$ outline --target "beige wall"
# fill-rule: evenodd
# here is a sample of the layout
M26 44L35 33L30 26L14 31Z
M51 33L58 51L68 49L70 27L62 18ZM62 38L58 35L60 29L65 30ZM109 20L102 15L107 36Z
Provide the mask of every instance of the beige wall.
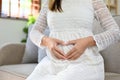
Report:
M5 43L15 42L20 43L21 40L23 40L21 39L25 37L25 35L22 31L22 30L26 23L26 21L21 20L17 20L5 19L1 19L0 17L0 46L4 44Z

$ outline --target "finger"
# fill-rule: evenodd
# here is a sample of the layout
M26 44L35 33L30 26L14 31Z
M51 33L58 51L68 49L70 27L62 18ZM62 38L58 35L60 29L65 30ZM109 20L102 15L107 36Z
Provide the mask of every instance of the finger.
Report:
M75 50L77 49L73 48L67 53L66 57L70 56L74 51L77 51Z
M74 51L72 54L67 57L67 59L70 59L77 54L77 51Z
M56 46L55 45L55 50L62 55L65 56L63 51L61 50Z
M76 42L76 40L70 40L72 41L68 41L66 44L66 45L75 44Z
M69 60L75 60L79 58L80 56L78 53L77 54L70 58Z
M54 50L52 51L54 56L59 59L63 59L61 55L58 56L58 55L57 51Z
M65 59L65 57L57 52L54 48L52 51L55 57L57 57L59 59Z

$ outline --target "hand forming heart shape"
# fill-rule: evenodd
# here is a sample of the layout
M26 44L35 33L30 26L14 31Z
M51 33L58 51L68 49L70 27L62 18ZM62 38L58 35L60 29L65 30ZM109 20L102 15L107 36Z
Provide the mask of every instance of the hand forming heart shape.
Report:
M66 42L65 42L61 40L49 37L44 37L42 41L42 45L46 46L52 53L55 57L59 59L63 59L74 60L78 58L83 54L87 47L93 46L97 45L96 44L92 36L87 37L83 38L82 38L74 40L73 40ZM60 45L63 47L66 47L71 48L67 46L73 45L72 46L71 49L68 49L69 51L67 53L63 53L67 51L64 50L67 50L67 48L63 50L59 50L61 49L57 47Z

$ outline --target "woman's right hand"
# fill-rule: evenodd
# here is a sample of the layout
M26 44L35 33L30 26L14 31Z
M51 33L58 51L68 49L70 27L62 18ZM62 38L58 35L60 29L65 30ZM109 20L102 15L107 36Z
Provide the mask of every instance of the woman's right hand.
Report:
M59 49L58 46L59 45L64 45L64 41L53 38L45 36L44 36L42 40L41 46L42 45L48 48L53 54L56 58L61 59L66 59L64 52Z

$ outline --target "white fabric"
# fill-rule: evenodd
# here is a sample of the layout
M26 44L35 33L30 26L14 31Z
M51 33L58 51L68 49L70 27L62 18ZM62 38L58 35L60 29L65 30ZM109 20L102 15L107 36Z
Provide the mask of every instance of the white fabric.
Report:
M93 5L95 12L96 17L99 21L101 23L102 27L105 31L103 33L94 35L93 37L96 42L99 52L100 51L104 49L109 46L109 45L115 43L116 41L117 43L120 38L120 31L118 26L113 18L110 13L108 9L104 3L103 0L93 0Z
M76 60L72 61L64 60L60 60L54 57L51 52L47 49L46 48L47 55L38 65L31 75L26 79L29 80L104 80L104 70L103 59L101 55L99 54L99 50L101 50L103 49L115 41L117 41L119 38L119 29L117 25L113 19L110 14L108 15L105 14L108 13L109 13L106 7L102 0L62 0L62 7L64 12L60 13L52 12L48 9L48 2L42 9L40 15L37 21L34 26L33 30L31 32L31 40L38 46L42 48L44 47L40 45L41 43L42 37L44 36L43 32L48 24L50 31L50 35L48 36L55 38L65 41L67 41L76 39L89 36L93 36L96 42L97 46L87 48L85 51L82 56L81 56ZM100 34L94 35L92 31L93 25L94 16L96 16L102 24L105 30L107 30L107 31ZM63 50L66 54L73 46L74 45L63 46L59 45L59 48ZM107 19L103 17L103 16L107 16ZM108 18L112 19L109 22ZM102 13L102 11L105 11L106 13ZM107 20L108 21L103 21L103 20ZM112 20L112 24L110 23ZM110 25L110 29L109 27L108 25ZM107 24L105 25L103 25L103 24Z
M38 47L38 62L40 62L46 55L46 50L44 49L42 49ZM49 28L47 27L44 32L45 35L48 36L49 36L50 30L49 32Z
M30 76L25 80L104 80L104 74L103 76L104 70L104 68L100 66L104 64L101 61L99 64L95 64L95 65L91 63L92 64L88 64L86 60L85 62L85 60L80 63L74 64L76 63L70 64L72 63L55 63L48 59L50 58L46 57L37 65L37 66Z
M34 44L30 39L29 34L30 36L30 32L33 26L32 24L31 26L29 26L28 32L28 36L27 41L25 46L25 50L24 55L22 61L22 63L32 63L37 62L38 56L38 47L35 45Z

